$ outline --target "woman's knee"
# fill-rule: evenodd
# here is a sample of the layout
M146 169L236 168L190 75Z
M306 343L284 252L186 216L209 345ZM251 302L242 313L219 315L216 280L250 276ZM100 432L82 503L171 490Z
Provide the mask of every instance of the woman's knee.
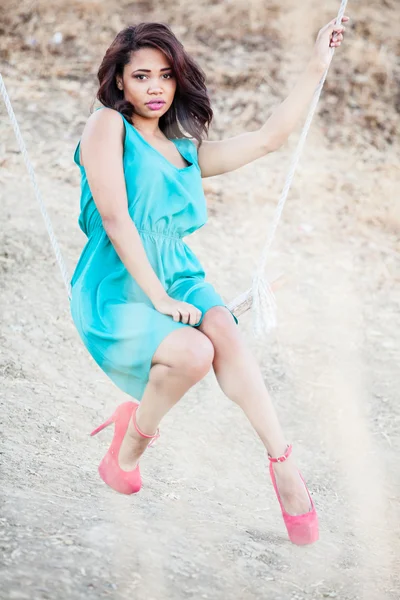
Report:
M214 347L210 339L205 335L199 331L188 327L180 329L175 332L166 338L155 355L155 361L162 364L173 371L166 370L165 373L177 373L194 384L205 376L211 368L214 358Z
M210 339L218 353L221 347L234 350L238 342L242 340L239 328L237 326L232 316L226 307L216 306L207 311L200 326L200 329L203 334Z
M193 378L196 382L203 378L208 372L211 369L215 354L214 347L210 339L198 330L192 330L192 334L186 339L177 363L176 368L180 370L183 375Z

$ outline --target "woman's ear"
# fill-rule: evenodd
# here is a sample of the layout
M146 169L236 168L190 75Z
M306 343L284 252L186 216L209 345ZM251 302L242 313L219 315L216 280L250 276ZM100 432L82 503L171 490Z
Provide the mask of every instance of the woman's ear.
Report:
M120 78L117 78L117 86L119 90L123 90L123 86L122 82Z

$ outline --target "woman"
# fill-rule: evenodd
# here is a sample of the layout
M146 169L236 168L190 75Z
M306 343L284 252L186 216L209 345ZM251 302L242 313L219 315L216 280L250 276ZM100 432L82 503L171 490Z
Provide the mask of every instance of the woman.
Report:
M128 27L119 33L105 55L98 73L100 85L97 96L104 107L90 115L74 157L82 176L80 226L88 238L72 279L72 316L83 341L97 363L117 385L136 400L122 403L108 421L93 431L92 436L112 422L115 426L113 442L98 468L102 479L115 490L129 495L140 490L141 482L138 461L150 441L158 436L158 426L164 415L213 367L219 384L226 395L243 409L268 452L271 476L291 541L297 544L311 543L318 538L318 523L314 504L292 458L259 369L237 326L238 322L211 284L207 282L201 264L182 239L205 224L207 216L201 179L234 170L279 148L286 140L311 100L313 93L331 58L332 48L340 46L345 27L332 21L320 30L307 68L294 89L260 129L221 141L203 140L213 116L205 84L204 74L166 25L159 23L144 23Z

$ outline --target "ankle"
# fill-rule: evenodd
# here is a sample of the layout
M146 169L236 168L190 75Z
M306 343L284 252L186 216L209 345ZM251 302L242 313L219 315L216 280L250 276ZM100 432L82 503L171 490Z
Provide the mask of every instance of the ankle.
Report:
M281 464L289 460L292 453L292 444L286 444L284 448L280 453L275 451L275 448L272 449L272 455L267 449L268 455L268 457L269 461L275 465L277 464ZM282 448L283 444L279 447Z
M279 463L273 463L273 468L276 475L280 478L287 480L298 479L298 470L296 466L292 457L289 457L286 461Z
M270 453L268 454L269 461L273 468L275 473L280 476L287 478L292 478L293 476L297 476L297 469L294 462L292 455L292 444L287 444L284 450L281 454L274 454L272 457Z
M130 445L135 452L142 453L146 448L151 440L143 437L137 431L134 424L131 419L128 427L126 432L126 436L128 440Z
M156 424L154 424L154 416L150 415L145 412L143 414L139 407L133 415L130 422L130 426L132 426L138 436L143 439L148 439L149 441L154 437L158 436L159 431Z
M131 446L132 450L135 454L142 454L147 447L153 444L155 440L159 437L159 429L154 433L150 434L146 433L138 424L137 420L137 416L138 408L133 413L128 425L126 433L126 437L128 442Z

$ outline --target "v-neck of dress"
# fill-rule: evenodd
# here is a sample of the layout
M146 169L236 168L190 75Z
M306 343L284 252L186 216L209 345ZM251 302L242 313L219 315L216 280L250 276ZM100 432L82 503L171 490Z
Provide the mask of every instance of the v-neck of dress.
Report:
M184 156L173 139L169 140L173 142L178 152L186 162L191 163L185 167L180 168L175 165L168 160L163 154L147 141L134 126L130 122L126 120L127 122L136 133L141 140L166 162L170 166L177 171L185 171L193 167L194 165L193 161L191 161ZM175 140L178 141L180 140Z

